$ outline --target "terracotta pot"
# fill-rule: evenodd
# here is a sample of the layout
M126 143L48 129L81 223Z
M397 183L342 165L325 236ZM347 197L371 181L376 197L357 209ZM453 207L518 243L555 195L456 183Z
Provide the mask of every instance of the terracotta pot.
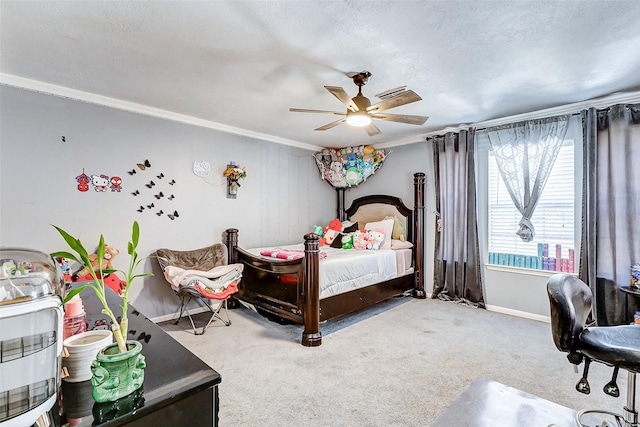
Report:
M97 354L96 358L92 364L91 369L93 375L91 379L93 388L92 393L94 400L99 403L112 402L130 394L142 386L144 379L145 357L141 354L142 348L142 344L137 341L129 340L127 344L128 351L122 353L118 353L118 347L115 343L105 347Z

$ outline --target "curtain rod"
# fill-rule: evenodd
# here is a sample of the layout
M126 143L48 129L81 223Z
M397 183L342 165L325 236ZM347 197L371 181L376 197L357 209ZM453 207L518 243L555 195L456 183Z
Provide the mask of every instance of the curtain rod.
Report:
M463 124L453 127L449 127L436 131L430 132L425 135L425 139L434 136L450 132L455 132L472 128L479 130L495 126L504 125L526 120L550 117L566 114L577 114L584 109L593 108L604 108L615 104L636 103L640 102L640 92L624 92L612 94L602 97L579 102L521 114L469 124Z

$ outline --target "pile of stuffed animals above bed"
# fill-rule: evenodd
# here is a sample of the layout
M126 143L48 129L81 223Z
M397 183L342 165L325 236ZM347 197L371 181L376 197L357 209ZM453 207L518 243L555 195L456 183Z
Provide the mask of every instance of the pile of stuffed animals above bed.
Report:
M401 220L394 216L387 216L382 220L374 222L368 222L361 227L358 223L354 223L350 221L341 221L338 219L331 220L326 227L319 226L315 225L313 231L321 237L319 241L320 246L329 246L335 248L362 250L397 249L407 249L413 246L411 242L405 241L405 235L404 226Z
M315 153L314 157L321 174L321 178L328 181L334 188L341 188L355 186L367 180L369 176L373 175L380 166L388 154L385 150L377 150L370 146L357 146L355 147L348 147L340 149L326 148L319 152Z

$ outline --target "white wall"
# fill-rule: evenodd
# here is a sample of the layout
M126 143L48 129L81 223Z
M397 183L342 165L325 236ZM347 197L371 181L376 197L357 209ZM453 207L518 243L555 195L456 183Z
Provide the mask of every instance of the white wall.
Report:
M132 221L137 220L141 227L140 255L148 256L161 246L182 250L199 248L220 241L224 230L232 226L240 230L240 245L250 247L300 242L304 234L336 217L336 194L328 183L321 180L311 152L212 130L0 85L0 246L20 246L47 252L67 249L51 224L58 225L82 239L86 246L94 248L101 232L107 242L122 251L114 260L115 268L127 268L126 243L129 239ZM393 148L381 168L361 186L346 190L347 207L357 197L372 194L398 195L408 206L413 207L413 173L426 173L425 200L425 289L429 294L433 290L434 210L435 200L431 144L422 142ZM514 273L484 271L487 307L508 312L524 312L539 316L548 316L544 277L524 277ZM136 307L152 319L173 314L178 303L153 259L146 259L142 269L156 275L136 282L130 294ZM84 170L89 174L120 175L123 179L123 193L78 192L75 179ZM242 183L236 200L225 198L225 181L221 174L230 159L248 167L248 176ZM151 203L166 211L177 209L180 217L174 221L146 209L141 213L136 209ZM192 172L194 160L211 163L211 175L202 179ZM152 197L160 191L175 195L173 202ZM147 158L152 168L142 171L135 166ZM167 179L176 179L176 185L169 188ZM150 189L144 186L152 180L157 184ZM161 172L166 176L162 181L155 178ZM134 169L138 172L132 176L126 172ZM130 195L135 190L141 191L139 196Z
M345 200L346 207L350 206L351 202L358 197L375 194L386 194L400 197L409 208L414 208L414 198L413 175L417 172L425 172L425 232L424 236L425 246L424 265L425 271L423 276L426 293L431 293L433 288L433 258L435 243L434 239L435 221L435 195L433 175L433 161L431 145L424 142L390 148L391 152L386 158L381 168L363 184L357 187L351 188L346 191Z
M221 241L222 232L230 226L240 229L240 243L245 247L299 242L315 223L320 223L335 214L335 194L327 184L320 180L311 152L123 111L0 85L0 245L7 247L27 247L49 253L68 249L51 224L59 226L80 238L90 250L94 249L102 232L107 243L118 248L121 254L114 258L115 268L124 269L128 266L126 246L134 219L139 222L141 231L139 253L143 256L152 255L157 248L166 247L182 250L199 248ZM162 276L155 260L147 259L142 270L155 272L155 276L135 282L130 294L136 307L152 319L175 312L177 300ZM119 175L123 180L123 192L117 193L79 192L75 178L84 170L88 174ZM248 177L242 181L237 200L227 199L222 175L227 163L231 160L248 167ZM211 165L211 174L203 179L192 172L194 161L208 161ZM160 208L167 212L177 210L180 217L172 221L166 215L156 216ZM153 165L143 172L135 165L147 159ZM155 208L137 212L139 206L155 203ZM154 198L161 190L166 196L161 199ZM152 180L156 185L150 189L145 186ZM166 199L171 193L176 197L172 202ZM170 179L177 180L174 186L167 185ZM162 172L166 177L160 180L155 177ZM130 194L136 190L141 191L139 197ZM134 176L127 173L132 169L138 170Z

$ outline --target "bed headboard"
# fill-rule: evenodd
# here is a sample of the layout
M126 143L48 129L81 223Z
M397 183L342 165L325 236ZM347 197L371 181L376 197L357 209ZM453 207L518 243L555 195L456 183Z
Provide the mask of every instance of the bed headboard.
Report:
M413 235L413 211L406 206L400 198L394 196L380 195L373 195L371 196L365 196L354 200L349 208L345 210L346 217L353 222L357 222L363 225L369 222L375 222L383 219L387 216L395 216L399 218L403 224L406 235L408 241L414 242Z

